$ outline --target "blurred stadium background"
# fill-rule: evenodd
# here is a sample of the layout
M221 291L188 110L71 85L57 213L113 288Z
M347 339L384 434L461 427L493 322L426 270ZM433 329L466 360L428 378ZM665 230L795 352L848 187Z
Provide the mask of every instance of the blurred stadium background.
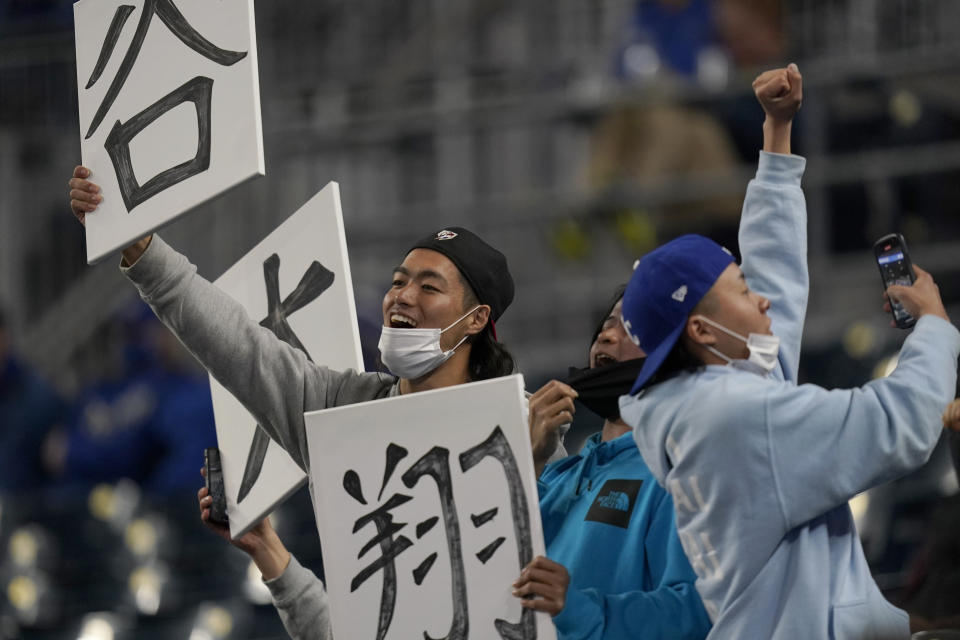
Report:
M829 387L855 386L890 369L903 336L880 309L880 282L870 249L874 239L893 230L905 234L916 262L935 275L952 318L960 317L960 3L952 0L371 0L260 0L255 2L267 176L237 188L162 232L213 280L331 179L340 183L362 335L375 352L382 295L398 256L423 233L444 225L468 225L508 255L519 295L497 330L516 355L531 388L586 361L589 337L612 292L642 253L683 232L705 232L734 249L739 208L760 147L762 114L749 86L757 72L795 60L804 75L805 101L794 130L794 150L809 159L806 176L812 292L806 327L802 379ZM208 394L202 374L144 313L113 261L87 268L82 230L69 213L66 182L80 155L71 6L69 0L0 0L0 307L0 539L0 638L100 639L127 638L283 638L278 619L243 555L204 530L195 514L203 445L213 439ZM922 615L960 614L960 549L936 536L958 528L957 482L945 442L924 470L853 501L868 557L888 597ZM304 563L322 570L309 499L302 492L278 514L280 533ZM30 380L33 406L10 406L14 380ZM594 425L585 419L573 433L573 446Z

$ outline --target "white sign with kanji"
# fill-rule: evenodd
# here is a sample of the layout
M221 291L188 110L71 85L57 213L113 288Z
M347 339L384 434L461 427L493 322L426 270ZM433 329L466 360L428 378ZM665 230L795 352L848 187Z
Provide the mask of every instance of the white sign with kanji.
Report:
M290 346L302 350L311 361L335 370L364 370L351 277L337 183L330 183L218 279L214 284L237 300L246 310L249 316ZM218 442L221 455L231 535L235 538L241 536L304 483L306 475L277 443L272 441L238 400L211 376L210 380Z
M429 638L515 638L552 640L557 636L549 615L521 607L519 599L512 595L512 585L525 565L536 556L545 554L535 477L528 434L522 375L506 377L309 413L305 415L316 514L321 541L334 636L359 640Z
M218 2L189 2L182 0L79 0L74 7L82 163L92 171L91 179L101 187L103 199L95 213L86 216L87 258L91 264L126 246L204 202L251 177L265 174L262 138L253 0L230 0Z

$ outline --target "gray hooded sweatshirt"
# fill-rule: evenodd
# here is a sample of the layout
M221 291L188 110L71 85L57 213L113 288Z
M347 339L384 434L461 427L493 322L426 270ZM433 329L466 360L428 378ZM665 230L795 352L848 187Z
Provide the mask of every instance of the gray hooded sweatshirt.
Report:
M238 302L195 272L197 268L155 234L147 249L133 266L121 266L121 271L137 288L141 297L190 352L220 384L240 401L272 439L281 445L302 469L310 470L304 418L306 412L399 395L398 379L388 374L333 370L308 360L303 352L286 344L252 319ZM294 640L332 640L328 599L322 582L292 556L290 563L282 575L266 582L285 628ZM561 442L551 461L567 456Z

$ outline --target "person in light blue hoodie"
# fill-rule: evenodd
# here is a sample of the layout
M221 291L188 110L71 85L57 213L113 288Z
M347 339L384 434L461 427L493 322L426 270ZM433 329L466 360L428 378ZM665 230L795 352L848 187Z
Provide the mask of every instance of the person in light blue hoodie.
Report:
M699 640L706 637L711 624L694 586L695 575L677 537L670 497L656 482L644 464L630 434L630 429L619 417L617 397L628 390L643 364L643 353L627 336L620 321L621 303L619 294L595 333L589 352L589 369L572 371L566 383L554 379L530 398L531 441L538 472L539 503L547 557L538 557L527 567L515 585L515 596L538 595L539 599L523 599L524 606L552 613L559 640L626 640L636 638L652 640ZM572 418L574 396L605 419L602 430L590 437L580 453L544 466L539 462L552 450L557 425Z
M941 434L941 413L953 397L960 332L950 323L932 277L918 266L913 287L890 287L884 295L903 304L919 322L903 344L897 368L890 376L851 390L829 390L796 381L808 288L805 205L800 183L805 161L789 154L790 124L802 97L800 73L794 65L759 76L753 86L766 114L764 147L755 179L748 185L739 234L742 265L718 245L700 236L683 236L646 255L635 268L623 300L624 328L648 355L631 393L620 398L621 417L634 428L634 438L653 475L672 494L679 537L698 577L696 585L714 625L709 638L810 638L883 640L910 637L908 614L887 603L871 577L847 502L853 495L915 469L926 461Z

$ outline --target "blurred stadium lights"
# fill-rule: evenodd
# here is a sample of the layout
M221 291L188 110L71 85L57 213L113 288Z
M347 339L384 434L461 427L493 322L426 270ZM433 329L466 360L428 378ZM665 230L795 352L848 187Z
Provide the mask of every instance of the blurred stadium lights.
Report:
M39 587L36 581L29 576L20 574L13 577L9 582L6 589L8 601L18 613L21 620L29 625L35 623L39 607Z
M728 87L731 74L731 60L724 50L716 46L707 46L697 54L697 82L707 90L720 91Z
M133 519L125 529L124 539L127 549L135 556L141 560L160 556L163 548L172 546L170 531L169 527L161 516L153 514Z
M202 603L199 608L196 621L188 640L224 640L231 637L232 633L237 626L234 614L222 605L211 603Z
M7 582L5 591L8 600L13 609L19 623L27 627L49 628L55 623L58 614L57 605L57 598L48 580L44 574L35 570L17 572Z
M656 77L661 69L661 61L656 49L651 43L641 41L629 44L622 53L624 72L630 79L641 82L650 81Z
M889 103L889 109L892 120L901 127L908 128L912 127L919 122L923 114L923 106L916 93L905 89L900 89L891 95Z
M938 481L938 486L943 496L951 496L956 494L960 489L960 483L958 479L956 470L951 465L944 465Z
M861 321L857 321L849 325L844 333L842 342L844 349L849 356L854 359L861 360L871 353L876 347L878 343L878 335L874 327L867 323Z
M34 531L29 527L23 527L15 532L11 537L8 546L8 550L9 556L14 566L25 568L35 566L39 550L40 544Z
M78 640L115 640L120 633L127 625L123 624L118 615L104 612L97 612L84 616L77 639Z
M141 494L139 487L132 480L122 479L114 485L106 484L100 484L93 488L88 497L88 506L92 515L101 520L109 523L119 530L123 530L132 517L140 502Z
M8 542L8 556L13 566L22 569L32 569L37 568L47 570L56 562L58 554L57 546L51 534L37 524L28 524L14 530Z
M261 605L272 604L272 597L269 589L263 581L261 572L253 561L250 561L246 572L246 576L243 585L243 592L248 600L254 604Z
M878 363L875 367L872 374L873 379L877 379L889 376L895 369L898 363L899 357L899 350L897 352L882 359Z
M130 574L128 580L128 591L138 611L147 616L154 616L162 611L172 608L172 596L170 572L163 563L151 563L135 568Z

